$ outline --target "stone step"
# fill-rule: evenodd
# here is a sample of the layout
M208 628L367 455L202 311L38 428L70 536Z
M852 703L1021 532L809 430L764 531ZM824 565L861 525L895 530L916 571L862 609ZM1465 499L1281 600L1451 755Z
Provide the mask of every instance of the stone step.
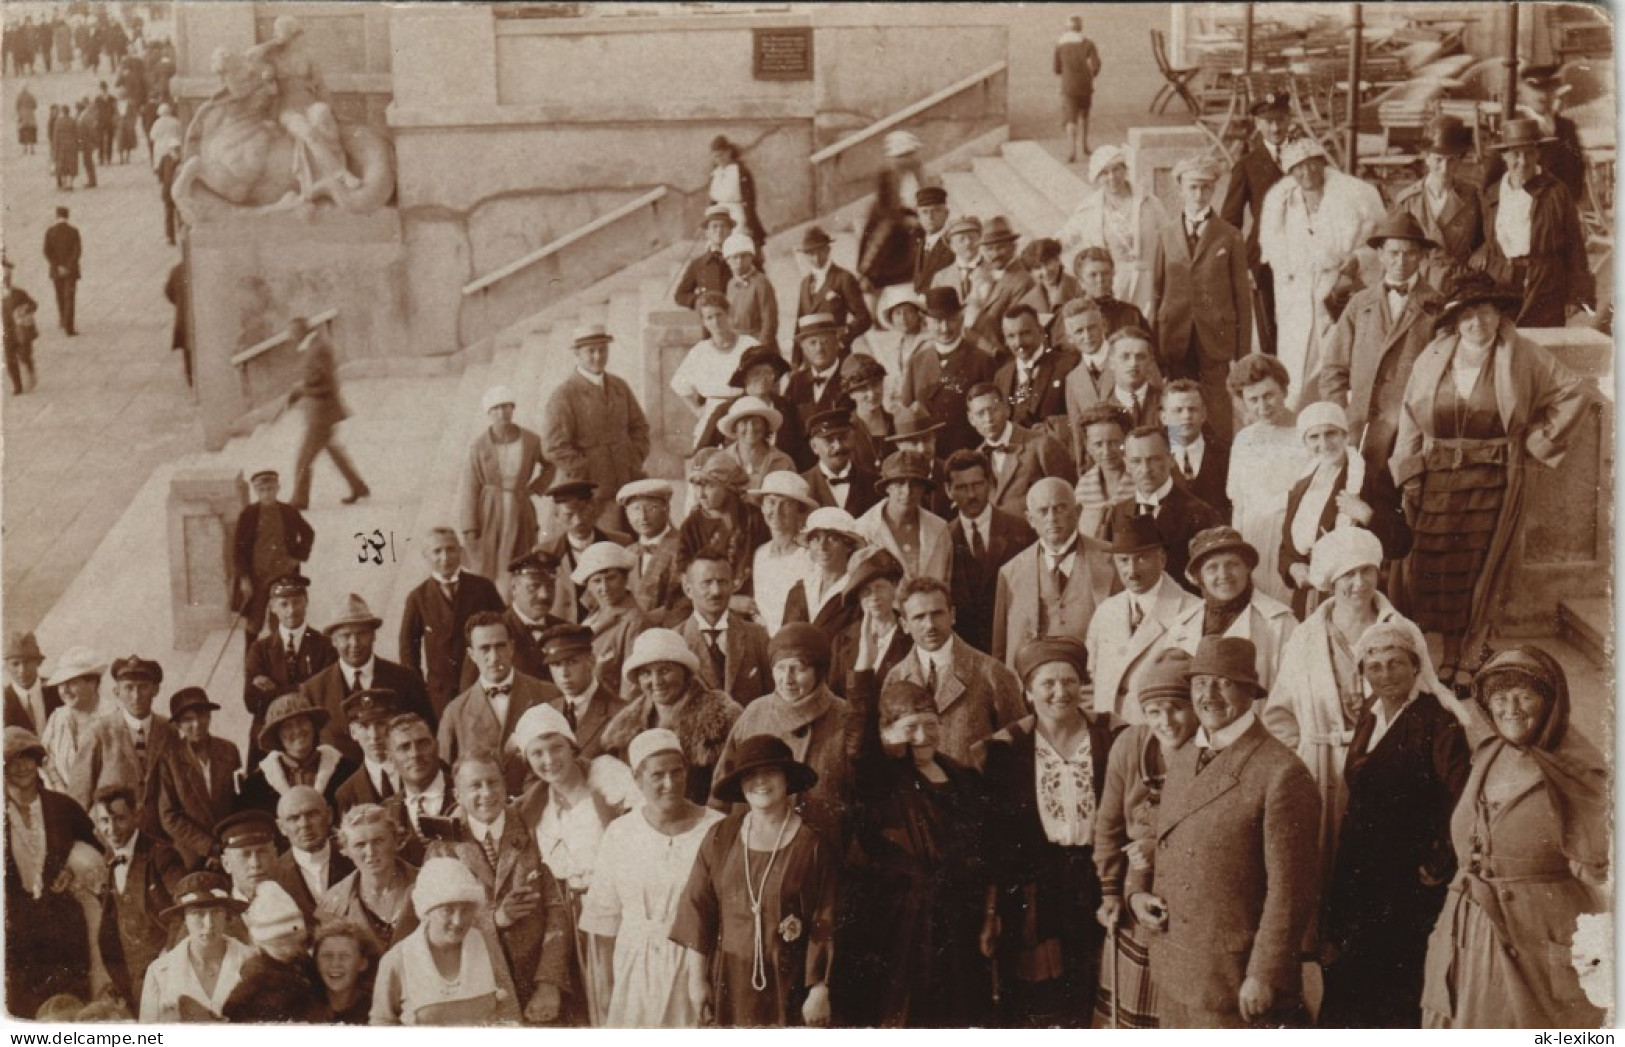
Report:
M948 172L943 175L943 182L948 194L948 206L953 217L975 216L985 224L994 215L1004 213L1003 206L996 196L971 172Z
M1557 623L1558 635L1584 653L1597 667L1606 668L1612 665L1613 641L1613 619L1611 605L1607 597L1584 597L1560 600L1558 604Z
M1038 142L1024 140L1007 142L1002 149L1002 156L1011 163L1025 180L1040 192L1064 215L1070 215L1094 190L1077 172L1059 160Z
M1012 162L1001 157L979 157L974 161L973 172L986 189L1000 201L1014 225L1024 233L1024 242L1040 237L1052 236L1060 227L1066 217L1049 199L1027 181Z

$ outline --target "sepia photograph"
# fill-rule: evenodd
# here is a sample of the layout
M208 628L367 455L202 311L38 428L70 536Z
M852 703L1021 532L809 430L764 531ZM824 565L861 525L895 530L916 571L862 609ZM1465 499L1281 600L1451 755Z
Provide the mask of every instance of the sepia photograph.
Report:
M382 0L0 0L5 388L0 404L0 626L4 642L4 1028L79 1043L155 1044L218 1024L590 1029L1501 1029L1589 1034L1616 1025L1614 176L1617 109L1613 8L1600 2L1214 3L386 2Z

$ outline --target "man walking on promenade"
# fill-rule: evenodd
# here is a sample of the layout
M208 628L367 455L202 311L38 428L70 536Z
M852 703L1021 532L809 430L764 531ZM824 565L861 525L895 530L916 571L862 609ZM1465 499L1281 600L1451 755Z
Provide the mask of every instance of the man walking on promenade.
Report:
M294 495L289 505L299 510L308 509L313 465L317 456L325 449L350 488L350 494L342 499L344 504L351 504L369 495L370 491L346 451L336 438L337 425L350 415L341 398L332 344L324 328L311 329L303 316L296 316L289 321L289 335L304 356L304 369L302 381L289 395L289 404L304 401L306 429L297 457Z

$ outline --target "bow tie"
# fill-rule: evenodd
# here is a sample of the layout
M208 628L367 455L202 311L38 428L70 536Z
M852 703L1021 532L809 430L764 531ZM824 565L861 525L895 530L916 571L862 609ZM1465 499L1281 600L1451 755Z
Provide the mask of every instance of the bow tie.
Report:
M1009 444L988 444L987 449L990 453L1003 454L1009 452Z
M121 865L127 865L130 860L130 855L123 853L115 853L109 857L108 862L109 868L116 868Z
M495 685L484 688L488 697L505 697L509 695L511 690L511 685Z
M1385 288L1388 293L1404 295L1408 294L1409 288L1403 285L1385 284Z
M826 473L826 481L830 486L845 485L849 485L851 481L850 475L834 476L830 476Z

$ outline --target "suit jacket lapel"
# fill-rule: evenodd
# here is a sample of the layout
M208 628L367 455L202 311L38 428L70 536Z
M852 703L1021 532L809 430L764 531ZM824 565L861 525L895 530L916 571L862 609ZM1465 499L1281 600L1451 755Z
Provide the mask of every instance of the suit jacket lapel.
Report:
M609 718L607 703L602 693L602 684L589 703L586 710L579 719L576 730L577 744L578 749L585 749L598 735Z
M738 621L730 621L730 627L727 631L726 639L727 643L725 670L727 678L722 689L730 692L745 661L743 648L745 641ZM809 618L816 618L809 607Z
M525 849L527 830L514 807L510 806L504 828L503 834L499 840L497 866L494 874L493 897L500 897L504 892L504 885L508 883L515 870L515 866Z
M1193 741L1179 754L1184 788L1171 795L1166 795L1158 826L1159 839L1165 836L1172 828L1185 818L1216 800L1238 784L1241 769L1260 743L1261 723L1256 723L1232 744L1222 751L1199 774L1195 770L1198 751Z

